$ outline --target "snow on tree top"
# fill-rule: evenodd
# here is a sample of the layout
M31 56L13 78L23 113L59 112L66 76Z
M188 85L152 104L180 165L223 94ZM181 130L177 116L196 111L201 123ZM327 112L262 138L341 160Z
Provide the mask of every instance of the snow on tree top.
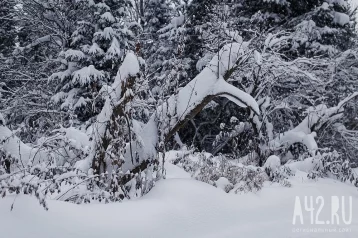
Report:
M129 52L128 52L121 66L120 67L112 87L116 89L121 89L120 84L129 77L137 75L140 71L140 68L137 56L131 51ZM120 95L120 91L117 91L116 95L118 96Z

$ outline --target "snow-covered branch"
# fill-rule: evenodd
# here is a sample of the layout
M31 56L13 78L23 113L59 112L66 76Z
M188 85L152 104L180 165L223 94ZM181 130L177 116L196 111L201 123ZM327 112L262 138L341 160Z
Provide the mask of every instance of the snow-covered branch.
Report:
M320 105L316 107L310 107L307 112L308 114L300 124L293 129L280 134L276 138L272 140L269 144L270 149L275 150L279 148L283 145L291 145L295 143L301 143L305 145L312 155L316 155L315 154L318 148L315 138L317 135L317 133L322 126L330 122L331 123L339 119L343 116L344 109L344 105L349 101L358 96L358 92L356 92L339 102L337 106L329 108L325 105Z
M247 43L244 42L225 45L204 70L176 94L171 96L168 100L158 107L147 123L138 134L139 141L133 141L127 144L125 151L123 164L121 166L123 173L132 173L136 170L140 171L148 166L156 158L160 142L165 142L175 134L183 125L197 114L207 104L216 96L223 96L228 98L241 107L249 107L255 114L259 115L259 109L255 100L248 94L232 86L225 81L230 76L226 73L232 69L246 52ZM109 147L111 138L106 131L109 128L107 122L118 119L119 110L125 100L125 96L126 84L129 78L135 76L139 71L139 65L133 53L128 53L117 75L116 82L110 87L105 87L108 93L108 97L102 111L97 118L94 128L96 134L94 143L101 143L106 142L105 150ZM85 160L77 163L77 167L83 171L87 171L92 167L95 152ZM94 145L92 149L99 148ZM132 158L136 158L134 162Z

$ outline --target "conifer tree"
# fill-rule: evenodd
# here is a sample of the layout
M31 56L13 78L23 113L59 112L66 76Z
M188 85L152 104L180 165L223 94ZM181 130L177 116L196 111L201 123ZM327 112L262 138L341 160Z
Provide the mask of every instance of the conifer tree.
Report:
M352 40L355 33L355 11L347 0L339 1L333 1L315 0L311 1L299 0L293 0L271 1L260 0L255 2L243 0L237 0L238 4L234 5L237 13L242 17L236 19L236 24L241 28L242 35L252 37L255 35L255 31L259 34L266 31L275 32L283 31L286 32L285 39L289 43L283 51L290 59L300 56L310 56L326 54L331 56L347 49L352 46Z
M69 47L64 49L59 55L61 62L60 71L53 74L50 78L51 81L55 81L59 84L56 89L57 93L53 98L54 102L60 104L61 110L70 111L79 121L85 121L97 114L101 109L101 101L99 98L99 92L102 86L113 81L119 66L129 48L134 48L134 34L130 28L136 25L128 21L130 2L125 0L92 1L87 0L78 1L78 9L85 12L82 19L78 19L75 31L72 33Z

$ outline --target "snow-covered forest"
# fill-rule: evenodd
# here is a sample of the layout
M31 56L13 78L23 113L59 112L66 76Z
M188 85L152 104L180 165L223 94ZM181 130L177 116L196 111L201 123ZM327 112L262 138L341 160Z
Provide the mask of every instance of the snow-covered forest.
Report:
M0 0L0 197L0 237L33 237L12 224L18 221L11 214L39 217L56 220L61 209L91 224L86 215L92 212L100 217L117 210L119 218L112 214L107 218L130 224L136 231L131 233L126 225L108 225L106 237L115 237L123 231L124 237L209 237L209 230L213 237L238 237L236 232L245 230L245 237L263 237L266 231L251 236L249 227L232 230L224 228L212 232L214 222L207 220L210 212L201 218L189 213L173 213L198 223L201 229L171 234L169 227L186 226L180 221L167 225L165 216L153 208L179 206L201 212L199 208L189 203L208 205L203 211L213 209L213 217L217 212L216 201L227 203L217 218L236 225L251 224L254 231L255 216L239 217L240 210L259 216L259 206L271 213L287 209L287 220L291 226L294 199L284 209L279 206L287 195L313 195L319 187L326 195L330 189L355 196L357 204L358 168L358 46L356 10L351 1L343 0ZM58 237L99 237L83 227L74 233L50 235L57 227L32 236L37 238ZM356 230L349 234L354 238L358 234L358 218L353 218ZM277 237L296 237L289 231L282 231ZM271 216L262 216L259 223L270 222ZM139 214L152 206L149 213L158 218ZM42 207L26 206L35 199ZM61 226L78 229L69 221ZM148 236L150 229L164 230ZM122 213L130 213L131 224ZM250 205L237 205L234 200Z

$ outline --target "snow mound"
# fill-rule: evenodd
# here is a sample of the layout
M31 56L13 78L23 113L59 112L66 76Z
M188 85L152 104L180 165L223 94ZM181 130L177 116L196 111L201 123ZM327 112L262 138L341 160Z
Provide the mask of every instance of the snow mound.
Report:
M275 155L270 155L272 156L269 156L264 165L264 168L268 168L272 170L273 171L277 169L277 168L281 166L281 162L279 157Z
M229 190L228 187L234 187L232 183L230 183L230 182L227 178L223 177L220 177L215 183L216 187L220 188L221 189L226 192Z

